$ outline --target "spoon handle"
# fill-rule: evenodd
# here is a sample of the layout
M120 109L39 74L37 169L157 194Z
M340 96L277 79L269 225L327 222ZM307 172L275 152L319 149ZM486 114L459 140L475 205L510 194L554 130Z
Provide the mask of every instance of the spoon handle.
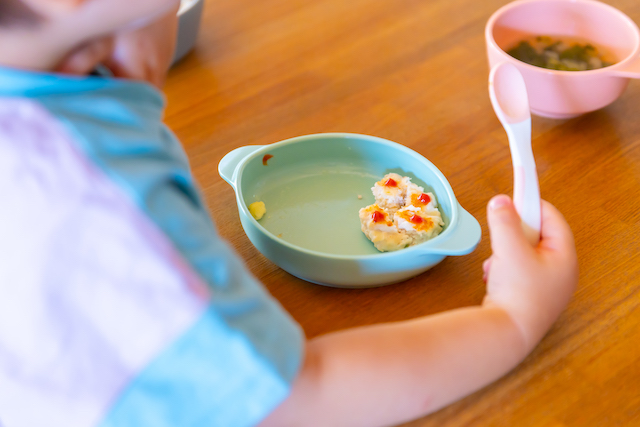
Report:
M541 208L538 178L531 143L531 118L518 123L512 124L507 128L507 132L511 151L514 174L514 191L513 198L515 207L521 219L525 236L532 245L537 245L540 239L541 217Z

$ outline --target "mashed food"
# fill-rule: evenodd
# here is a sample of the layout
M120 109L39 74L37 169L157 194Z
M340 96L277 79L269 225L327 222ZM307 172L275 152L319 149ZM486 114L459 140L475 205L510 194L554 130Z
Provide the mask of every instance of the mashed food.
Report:
M441 214L437 207L436 197L430 192L425 193L423 188L411 182L409 177L403 177L395 173L391 173L386 175L371 188L375 199L375 204L360 209L359 214L361 225L361 230L380 252L393 251L424 242L436 236L441 232L444 225Z
M264 215L266 212L266 207L263 201L256 201L258 202L251 203L248 208L249 208L250 213L256 220L260 220Z

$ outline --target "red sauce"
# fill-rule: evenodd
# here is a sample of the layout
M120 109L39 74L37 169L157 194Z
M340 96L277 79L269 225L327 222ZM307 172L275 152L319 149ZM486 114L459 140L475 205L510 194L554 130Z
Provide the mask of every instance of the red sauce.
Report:
M268 160L272 158L274 156L270 154L265 154L262 160L263 165L267 166L267 164Z
M419 201L426 205L427 204L431 201L431 199L429 195L425 193L422 193L418 198Z
M384 182L384 186L395 187L398 185L396 181L391 178L389 178Z
M374 211L371 215L372 221L375 223L385 221L385 214L379 211Z
M422 217L416 214L412 214L409 219L410 222L416 224L421 224L424 220Z

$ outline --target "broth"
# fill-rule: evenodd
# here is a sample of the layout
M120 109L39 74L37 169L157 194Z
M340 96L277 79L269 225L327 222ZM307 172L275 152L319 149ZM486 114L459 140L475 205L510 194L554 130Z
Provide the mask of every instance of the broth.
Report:
M581 39L564 37L534 36L523 40L507 51L509 55L528 64L544 68L562 71L583 71L603 68L614 64L613 56L601 50L588 41Z

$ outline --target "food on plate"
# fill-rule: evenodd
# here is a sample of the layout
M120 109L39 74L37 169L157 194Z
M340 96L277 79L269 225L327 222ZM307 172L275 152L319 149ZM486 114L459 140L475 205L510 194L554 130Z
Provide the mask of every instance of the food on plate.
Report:
M412 183L410 178L395 173L391 173L386 175L371 188L372 192L375 198L375 203L360 209L359 214L361 229L365 235L380 252L393 251L424 242L436 236L442 231L444 224L441 214L437 207L437 202L433 193L424 192L424 188Z
M264 215L266 212L266 208L265 203L261 201L257 201L250 204L248 208L249 208L250 213L256 220L260 220Z
M563 71L583 71L597 69L612 65L614 62L606 60L600 51L593 44L586 42L583 43L564 39L553 38L548 36L537 36L532 38L520 41L517 45L507 51L508 54L519 60L532 65L544 68Z

